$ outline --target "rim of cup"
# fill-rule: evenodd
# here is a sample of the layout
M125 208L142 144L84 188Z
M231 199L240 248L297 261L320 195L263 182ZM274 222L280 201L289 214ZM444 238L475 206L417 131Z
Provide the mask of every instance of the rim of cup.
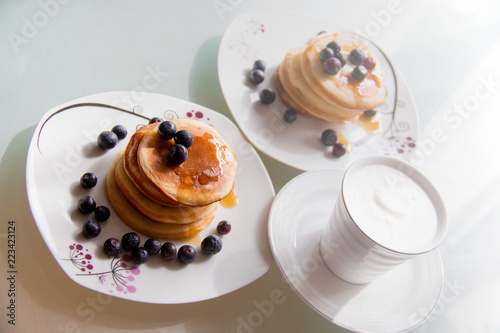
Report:
M447 214L444 202L438 191L429 178L413 166L403 161L393 157L387 156L370 156L358 160L354 162L349 166L344 174L341 185L341 196L343 203L350 218L361 232L374 243L392 252L409 255L414 255L423 254L433 250L441 243L447 233L448 225L448 221ZM390 167L399 171L410 178L419 186L423 189L430 199L436 211L438 223L437 229L435 234L431 241L425 244L425 247L418 251L404 251L396 249L380 243L371 237L358 225L349 211L348 205L345 201L344 194L344 185L346 178L360 169L370 165L384 165Z

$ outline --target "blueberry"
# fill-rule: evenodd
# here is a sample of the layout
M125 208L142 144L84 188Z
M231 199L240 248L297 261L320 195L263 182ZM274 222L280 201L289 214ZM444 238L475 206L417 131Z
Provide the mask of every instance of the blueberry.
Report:
M160 124L163 120L162 118L158 117L154 117L149 120L149 124L160 122Z
M264 104L270 104L274 101L276 96L275 92L271 89L270 88L266 88L262 90L259 95L260 99L260 101Z
M368 73L367 69L363 66L356 66L353 70L351 76L352 74L352 78L357 81L361 81L366 77Z
M117 135L118 139L119 140L120 140L124 139L127 135L127 129L122 125L116 125L110 130Z
M263 70L258 69L254 69L249 72L249 78L251 83L255 85L257 85L263 82L265 78L265 75Z
M365 67L365 68L369 70L374 68L376 65L376 60L372 57L367 57L363 64Z
M173 122L169 121L165 121L161 122L157 129L159 137L164 140L169 140L173 138L176 132L177 131L176 126Z
M367 110L363 112L363 114L365 117L369 117L370 118L374 116L378 112L374 109L369 109L371 110Z
M136 233L134 232L125 233L122 237L121 243L123 248L124 249L128 251L132 250L138 247L139 247L140 241L140 236Z
M109 219L110 215L110 209L105 206L99 206L95 208L94 213L95 219L100 222L103 222Z
M339 54L341 50L341 48L340 44L336 41L333 41L328 44L327 45L328 48L333 49L331 50L335 53L333 54Z
M365 61L366 57L366 53L363 49L359 48L354 48L349 54L348 59L351 63L355 65L359 65L363 63Z
M83 225L82 230L83 234L88 238L94 238L98 236L101 232L101 227L99 223L97 221L93 220L89 220Z
M187 264L194 262L196 258L196 250L190 245L184 245L179 248L177 256L178 260L182 263Z
M330 75L334 75L338 73L342 67L340 60L335 57L331 57L327 59L326 59L323 65L324 70L326 74Z
M223 220L219 222L216 229L218 234L223 235L230 233L231 229L232 228L230 223L226 220Z
M99 147L104 150L108 150L114 148L118 142L118 136L114 133L110 131L103 131L103 132L99 134L97 141Z
M174 243L170 242L165 242L161 247L160 253L163 260L168 261L170 261L176 258L177 254L177 249Z
M97 183L98 179L94 173L90 172L83 174L82 177L80 179L80 183L83 188L88 189L95 187L95 186Z
M333 57L335 54L333 50L331 48L327 47L323 49L322 49L319 55L320 60L321 62L325 62L328 58Z
M297 113L295 110L291 109L287 109L284 113L284 114L283 118L285 122L289 123L293 123L297 118Z
M266 66L266 65L265 61L261 60L256 60L253 65L253 69L257 69L262 71L265 72Z
M176 131L174 138L174 140L176 144L180 144L187 148L189 148L193 143L193 135L187 130L181 130L177 132Z
M188 155L188 151L186 147L184 145L178 144L174 144L170 149L168 156L168 160L173 164L180 164L187 160Z
M321 141L324 145L328 146L332 146L336 144L338 139L338 135L336 131L331 129L327 129L323 131L321 137Z
M339 157L344 155L346 153L347 149L346 145L343 143L336 143L333 147L333 154L335 157Z
M131 256L133 261L137 264L142 264L147 262L149 258L149 255L147 250L143 247L138 247L133 250L132 251Z
M204 239L203 240L201 244L201 249L204 254L209 255L214 255L218 253L222 250L222 241L219 236L215 235L210 235Z
M84 196L78 201L78 205L77 206L79 211L84 214L88 214L93 213L96 207L96 203L94 199L90 196Z
M121 253L121 246L119 240L115 238L109 238L104 242L103 247L105 253L110 256L115 256Z
M162 246L161 242L157 239L155 238L150 238L145 242L144 247L147 251L149 255L154 256L152 255L157 255L160 251Z
M333 56L336 58L340 61L341 65L342 68L347 62L347 61L344 55L340 53Z

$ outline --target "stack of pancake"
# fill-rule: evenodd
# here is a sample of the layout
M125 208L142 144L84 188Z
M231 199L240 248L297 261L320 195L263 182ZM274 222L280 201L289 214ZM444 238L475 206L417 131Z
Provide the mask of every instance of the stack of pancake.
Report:
M233 189L237 164L235 155L226 141L212 126L191 118L172 119L178 130L188 130L193 136L193 144L188 149L187 161L176 165L168 161L168 153L175 140L162 140L157 131L158 123L149 124L136 131L132 136L123 154L118 157L108 174L107 181L108 196L112 206L124 222L136 230L151 237L162 238L181 238L191 236L205 229L213 220L220 200L229 195Z
M367 56L376 59L369 47L358 38L349 33L325 33L317 36L307 45L297 47L289 51L274 73L273 80L277 91L284 104L290 108L305 116L332 122L338 122L342 123L356 118L364 111L378 107L385 102L386 92L383 86L383 73L381 67L376 60L376 66L368 71L367 77L360 81L354 80L351 75L354 67L348 60L339 72L334 75L325 74L323 63L320 59L320 53L330 42L337 41L341 47L340 53L347 59L352 49L361 48L366 52Z

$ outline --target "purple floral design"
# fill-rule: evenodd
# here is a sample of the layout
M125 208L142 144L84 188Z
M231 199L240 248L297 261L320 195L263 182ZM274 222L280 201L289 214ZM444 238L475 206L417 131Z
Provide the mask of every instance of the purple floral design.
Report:
M94 267L91 263L92 255L88 253L88 249L84 250L82 244L73 244L69 246L70 253L69 251L69 259L62 259L69 261L77 268L83 272L87 271L90 273Z
M257 59L257 55L255 46L256 42L255 38L259 37L265 33L265 25L254 20L250 20L243 31L229 38L227 45L229 49L235 51L242 56L244 60L252 60Z
M135 293L138 289L130 283L136 280L134 278L142 272L138 267L133 265L130 255L126 254L121 257L117 256L112 258L110 265L110 270L101 272L93 273L94 266L90 263L92 256L88 253L88 249L84 249L81 244L73 244L69 246L70 251L69 255L69 259L61 259L67 261L71 261L73 265L81 271L87 273L80 273L75 275L80 276L97 276L99 284L109 286L109 293L120 292L125 294L130 293ZM111 280L107 281L109 276L111 276Z
M414 138L405 134L410 128L410 123L403 121L398 121L396 118L398 114L396 114L396 109L389 112L391 119L390 125L384 133L382 134L380 142L382 146L382 150L390 153L398 155L407 154L411 153L416 146L416 143ZM398 99L397 104L400 108L404 108L406 103ZM384 112L382 113L389 114Z
M203 112L199 111L191 110L186 113L186 117L201 120L205 117L204 116ZM210 120L208 117L206 119L207 121Z

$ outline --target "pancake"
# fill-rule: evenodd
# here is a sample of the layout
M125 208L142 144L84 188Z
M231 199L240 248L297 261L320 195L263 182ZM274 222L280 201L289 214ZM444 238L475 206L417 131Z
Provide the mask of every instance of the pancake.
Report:
M277 92L281 99L284 104L289 108L294 110L301 115L306 117L320 119L320 118L315 117L310 114L293 100L288 94L285 90L281 82L281 79L279 74L281 65L281 63L274 72L273 75L273 82Z
M290 50L276 69L273 80L278 94L286 106L310 117L330 122L342 123L356 119L363 111L375 108L384 103L386 98L386 91L382 85L383 81L382 69L370 48L358 38L348 33L335 33L333 34L322 34L314 38L309 44L296 47ZM336 75L327 75L323 68L323 63L319 58L320 53L331 41L337 41L341 46L341 52L347 60L350 52L355 48L361 48L371 57L375 59L377 65L372 69L368 70L368 75L361 81L354 80L351 76L354 65L348 61Z
M119 159L117 159L107 175L107 192L111 205L123 221L132 228L150 237L175 239L188 237L196 234L207 228L215 217L216 208L207 216L197 221L187 224L176 224L160 223L150 219L141 213L131 205L120 191L115 180L115 169Z
M386 91L382 85L383 79L383 75L381 67L378 63L373 69L369 70L366 78L359 82L354 80L349 76L354 66L348 62L340 72L333 76L327 75L323 69L323 64L319 59L319 54L331 41L337 41L341 46L341 52L347 59L351 50L358 48L362 49L371 57L375 57L369 47L358 38L350 34L344 33L334 33L332 34L322 34L313 39L306 48L301 61L302 74L310 86L317 87L316 92L326 100L333 100L343 107L362 111L374 108L384 103L386 96Z
M306 47L302 46L294 49L288 52L280 66L280 73L281 83L284 89L290 97L297 104L304 110L309 113L312 117L332 122L340 122L351 119L359 115L359 111L346 109L337 104L334 100L326 100L315 92L314 87L309 86L302 75L301 64L301 57Z
M145 126L136 131L131 137L124 153L124 166L128 176L141 192L150 199L162 205L169 206L180 206L176 203L169 198L162 195L144 176L140 170L137 161L137 150L140 142L145 134L159 126L159 123L154 123Z
M164 223L185 224L199 220L205 217L215 210L218 202L206 206L196 207L181 206L177 207L170 207L161 205L151 200L142 193L129 178L125 171L123 160L123 155L116 164L115 171L115 179L118 187L128 202L144 215L155 221Z
M162 140L159 136L156 129L149 131L142 139L137 150L137 159L139 167L142 173L155 188L163 195L180 204L190 206L204 206L220 200L229 195L234 185L237 164L235 155L226 141L213 127L199 120L188 118L181 118L173 120L178 130L188 130L193 136L193 145L189 147L187 160L181 164L175 165L168 161L168 154L170 147L174 144L173 140Z

